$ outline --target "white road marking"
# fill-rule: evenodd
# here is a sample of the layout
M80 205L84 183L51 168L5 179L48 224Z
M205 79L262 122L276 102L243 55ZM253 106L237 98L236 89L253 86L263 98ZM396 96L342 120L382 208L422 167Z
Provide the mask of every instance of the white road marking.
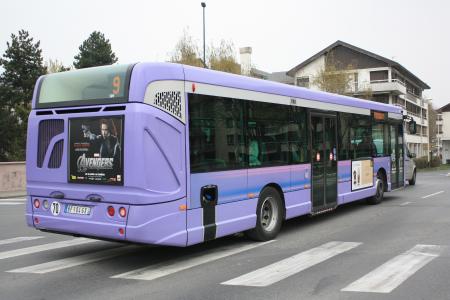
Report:
M131 250L139 248L137 246L124 246L82 255L62 259L40 264L16 269L7 271L11 273L26 273L43 274L56 271L90 263L108 259L125 254Z
M423 199L425 199L439 194L444 193L444 191L441 191L431 194L421 197Z
M22 205L25 203L19 202L0 202L0 205Z
M133 279L138 280L152 280L172 274L181 271L200 265L220 259L229 256L252 249L262 246L275 241L275 240L266 242L246 244L242 246L229 249L225 248L219 248L211 252L204 254L199 254L186 256L176 259L160 263L128 272L113 276L111 278Z
M311 267L335 256L350 250L360 245L362 243L333 241L311 249L272 264L241 276L221 283L224 285L231 285L248 286L261 287L268 286Z
M57 242L53 243L45 244L14 250L0 252L0 260L19 256L31 254L39 252L73 246L96 242L97 240L82 238L78 238L70 240Z
M406 201L408 202L405 202L399 205L401 206L405 206L412 203L413 202Z
M342 291L361 292L384 293L389 293L420 269L440 255L441 247L436 245L416 245L416 246L404 253L390 260L366 275L342 289Z
M18 242L27 241L43 238L43 236L33 236L29 237L17 237L8 239L0 240L0 245L4 245Z

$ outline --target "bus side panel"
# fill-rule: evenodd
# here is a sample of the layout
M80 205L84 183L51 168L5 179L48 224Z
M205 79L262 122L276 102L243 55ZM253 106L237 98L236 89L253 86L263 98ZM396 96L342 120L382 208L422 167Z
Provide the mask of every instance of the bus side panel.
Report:
M286 219L292 218L298 216L310 213L311 211L311 180L310 176L311 172L311 164L303 164L301 165L291 165L291 187L289 192L284 195L285 199Z
M351 160L348 160L344 161L338 161L338 205L344 204L347 201L344 201L344 195L350 193L351 193Z
M279 167L256 168L248 170L248 193L253 197L257 198L262 190L264 186L270 183L274 183L280 186L284 194L285 193L291 190L291 166L281 166Z
M387 156L383 157L378 157L374 158L374 173L375 179L376 181L376 176L379 170L382 168L385 170L386 174L386 178L388 187L387 186L387 191L391 191L390 168L390 156Z
M195 209L191 209L187 210L187 229L188 239L187 244L188 246L196 244L201 243L204 241L204 237L203 214L203 210L202 208L199 208Z
M225 236L250 229L256 227L256 209L258 198L254 198L241 201L231 202L215 206L215 223L216 227L215 238ZM188 245L191 245L204 242L204 233L205 233L203 221L204 212L203 208L188 210L187 217Z
M126 240L141 243L161 245L181 246L183 247L187 245L186 216L186 212L180 208L186 204L186 199L184 198L179 200L165 203L149 205L131 205L129 210L127 227L126 232Z
M191 174L190 179L191 189L190 208L197 208L201 207L201 188L208 185L216 185L218 190L218 204L221 204L243 200L247 199L247 169L239 170L216 172L203 173Z
M311 213L311 188L304 189L290 192L284 194L285 199L286 213L286 219L288 219L307 214Z
M255 227L257 218L256 215L256 208L258 200L257 198L247 200L229 203L224 204L216 206L216 224L217 226L216 237L220 237L228 235L250 229Z
M338 164L338 205L355 201L374 196L376 191L376 187L374 184L372 187L366 188L360 190L354 191L351 190L351 160L345 161L339 161ZM376 173L374 170L374 174L373 183L376 179Z

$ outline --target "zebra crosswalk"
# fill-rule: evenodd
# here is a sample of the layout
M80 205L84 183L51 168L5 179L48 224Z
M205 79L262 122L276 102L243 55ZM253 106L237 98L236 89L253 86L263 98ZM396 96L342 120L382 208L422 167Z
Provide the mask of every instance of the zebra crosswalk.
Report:
M437 257L438 257L443 248L435 245L417 245L406 252L395 257L343 289L342 291L364 292L389 293L420 269Z
M43 236L32 236L30 237L18 237L1 240L0 241L0 245L4 245L9 244L26 241L29 241L43 238Z
M235 276L230 276L225 281L221 280L216 283L225 286L244 286L256 288L267 288L290 277L297 276L308 276L309 269L330 260L339 260L343 253L350 253L363 244L358 242L330 241L273 262L259 266L245 273L236 270ZM346 286L341 286L338 292L369 293L391 293L411 277L436 258L442 255L447 246L418 244L402 253L397 253L379 266L369 270L361 277L349 278L354 281ZM269 247L277 241L271 241L263 243L256 243L248 242L237 245L220 246L215 248L189 254L172 256L138 268L120 272L116 274L105 274L105 277L117 280L138 280L150 281L169 276L224 259L230 259L243 253L250 254L260 248ZM58 272L88 264L92 264L122 256L132 256L143 246L111 244L109 248L93 251L83 254L48 261L48 255L44 256L47 261L11 269L1 270L7 273L14 273L16 277L22 274L45 274ZM45 236L23 236L0 240L0 261L27 255L37 255L41 252L69 248L91 244L99 241L85 238L77 238L25 247L12 250L1 251L3 246L20 245L45 241ZM341 260L339 266L344 267L345 263Z
M34 246L12 250L0 252L0 260L6 259L19 256L37 253L39 252L51 250L68 247L85 244L95 242L97 241L95 240L83 238L77 238L75 239L45 244Z
M263 243L254 243L235 248L227 249L216 249L215 251L199 256L184 257L180 260L174 260L169 262L165 262L147 267L141 268L136 270L113 276L111 278L135 279L140 280L151 280L166 276L171 274L197 266L236 254L245 251L265 245L275 241L270 241Z
M350 250L360 245L362 243L344 242L330 242L325 244L290 257L254 271L222 283L224 285L256 286L261 287L268 286L300 272L337 255Z
M15 198L0 198L0 206L9 206L24 205L26 200L27 199L22 197L17 198L17 197Z

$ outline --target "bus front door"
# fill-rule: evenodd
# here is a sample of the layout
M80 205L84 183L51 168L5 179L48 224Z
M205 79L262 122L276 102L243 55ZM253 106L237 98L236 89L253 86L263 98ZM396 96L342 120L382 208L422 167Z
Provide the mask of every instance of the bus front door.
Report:
M316 213L333 208L337 205L337 153L336 116L327 114L311 113L311 131L312 151L311 150L312 159L312 213Z
M404 145L403 144L403 132L402 123L396 122L390 125L391 153L391 188L394 189L404 186L404 166L403 159L404 161L403 149Z

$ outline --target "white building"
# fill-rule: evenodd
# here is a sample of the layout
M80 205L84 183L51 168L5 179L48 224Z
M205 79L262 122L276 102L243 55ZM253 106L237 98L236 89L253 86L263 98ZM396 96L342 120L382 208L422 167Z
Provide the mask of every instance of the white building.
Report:
M243 47L239 49L240 51L240 57L241 73L242 75L251 76L256 78L279 82L281 83L293 85L294 81L293 77L287 75L287 71L275 72L271 73L260 70L253 67L251 57L252 51L252 47Z
M423 89L430 89L428 85L398 63L378 55L341 41L337 41L287 72L288 75L294 77L296 85L314 89L319 89L313 83L319 71L325 68L325 62L331 53L336 66L348 72L352 80L347 89L347 94L357 97L363 97L371 94L371 100L396 105L403 107L406 111L417 123L417 133L413 135L406 132L406 142L411 152L419 156L427 156L430 148L429 143L428 111L427 102L422 95Z
M437 141L438 155L442 156L442 163L450 163L450 103L440 108L437 112L437 133L436 137Z

